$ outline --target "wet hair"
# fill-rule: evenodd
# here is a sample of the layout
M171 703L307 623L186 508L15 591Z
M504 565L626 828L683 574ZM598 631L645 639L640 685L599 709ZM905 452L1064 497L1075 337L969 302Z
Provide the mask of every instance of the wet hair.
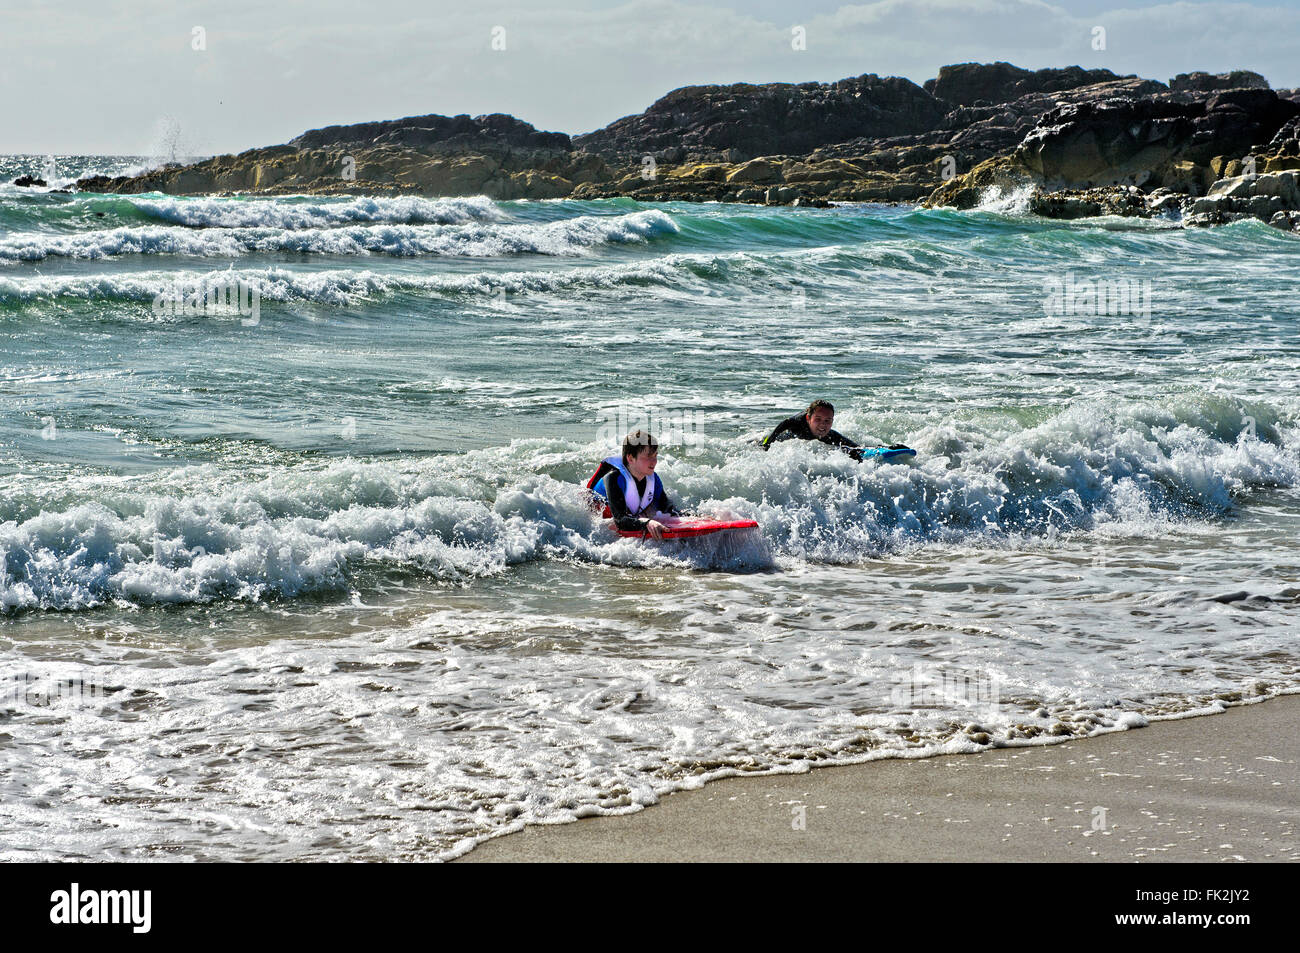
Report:
M810 403L805 412L805 417L811 417L818 409L825 409L833 415L835 413L833 405L829 401L822 399L816 399Z
M636 457L645 448L657 449L658 445L651 433L647 430L638 429L629 433L624 439L622 450L622 459L625 463L629 457Z

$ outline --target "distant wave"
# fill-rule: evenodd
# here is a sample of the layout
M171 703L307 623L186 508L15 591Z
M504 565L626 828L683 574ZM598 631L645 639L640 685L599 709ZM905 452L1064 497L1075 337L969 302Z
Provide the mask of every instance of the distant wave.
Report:
M93 259L125 255L178 255L194 257L237 257L256 252L294 252L307 254L465 257L469 258L531 254L573 256L600 245L639 242L678 231L671 218L659 210L650 210L615 216L582 216L548 223L382 224L291 230L275 228L196 229L171 226L122 227L71 235L19 233L0 240L0 261L38 261L53 257Z
M444 295L478 297L531 294L563 294L571 291L656 286L675 292L700 291L709 281L740 282L756 289L789 290L790 282L771 260L749 254L661 256L651 261L597 265L554 270L419 274L404 274L363 269L291 270L285 268L158 271L99 276L64 275L9 277L0 276L0 305L18 305L49 300L68 299L151 302L156 295L169 293L178 282L187 289L218 281L256 288L264 301L302 301L347 306L365 298L390 294ZM808 255L796 252L792 257L802 261Z
M132 198L127 200L145 216L166 222L195 227L224 228L272 228L296 230L365 223L418 224L459 224L476 221L501 221L506 217L493 200L483 197L427 199L415 196L363 197L342 201L319 201L218 199Z

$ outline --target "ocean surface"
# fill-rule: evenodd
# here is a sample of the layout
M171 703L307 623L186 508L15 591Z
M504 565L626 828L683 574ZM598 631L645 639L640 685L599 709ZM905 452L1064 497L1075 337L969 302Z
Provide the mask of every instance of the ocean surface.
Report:
M0 209L0 859L384 860L449 858L524 824L627 811L728 774L1056 741L1300 691L1300 397L1300 238L1253 222L1195 231L1169 219L1041 221L1013 194L969 212L861 205L819 210L704 204L358 197L214 198L79 195L2 186ZM694 513L755 518L759 531L662 545L618 538L586 508L581 485L623 430L643 423L663 437L659 471L672 498ZM783 443L765 454L754 441L817 396L836 403L835 427L856 440L914 446L914 462L863 465L823 446ZM118 172L139 160L57 156L53 187L87 171ZM43 157L0 157L0 181L42 168Z

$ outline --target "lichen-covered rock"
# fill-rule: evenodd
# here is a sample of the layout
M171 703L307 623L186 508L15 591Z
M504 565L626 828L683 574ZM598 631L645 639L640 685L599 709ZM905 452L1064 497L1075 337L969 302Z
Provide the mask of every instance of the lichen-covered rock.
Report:
M766 157L760 157L742 163L730 171L725 178L728 183L765 183L782 181L782 167L780 163Z
M670 170L667 174L669 178L684 179L690 179L708 182L721 182L727 180L729 169L727 165L719 163L699 163L681 166Z
M1223 179L1213 184L1207 195L1194 201L1186 220L1188 225L1206 225L1221 224L1246 218L1255 218L1290 231L1293 226L1293 213L1300 214L1300 172L1287 171L1273 174L1244 175Z
M975 208L990 190L996 189L1006 194L1027 186L1036 185L1031 173L1012 156L997 156L979 164L969 172L943 184L927 197L923 204L929 207L951 207L961 209Z

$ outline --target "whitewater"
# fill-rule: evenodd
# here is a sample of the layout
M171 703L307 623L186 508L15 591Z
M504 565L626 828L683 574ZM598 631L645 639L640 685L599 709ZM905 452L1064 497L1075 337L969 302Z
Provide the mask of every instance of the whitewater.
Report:
M1253 221L1198 231L1171 219L1042 221L1004 195L971 212L857 204L823 210L617 200L496 202L486 198L109 196L57 191L80 173L121 171L131 160L59 157L65 176L44 189L0 188L0 860L445 860L521 825L640 810L668 793L732 774L1050 742L1214 711L1300 690L1298 534L1300 527L1300 309L1296 302L1300 239ZM748 534L658 545L618 538L588 508L581 486L625 426L661 430L660 476L683 509L759 522ZM866 443L907 443L914 461L860 464L823 446L756 441L817 396L836 403L835 429ZM157 306L176 287L254 289L259 315ZM1088 289L1118 283L1150 306L1111 314ZM0 181L37 168L32 157L0 157Z

